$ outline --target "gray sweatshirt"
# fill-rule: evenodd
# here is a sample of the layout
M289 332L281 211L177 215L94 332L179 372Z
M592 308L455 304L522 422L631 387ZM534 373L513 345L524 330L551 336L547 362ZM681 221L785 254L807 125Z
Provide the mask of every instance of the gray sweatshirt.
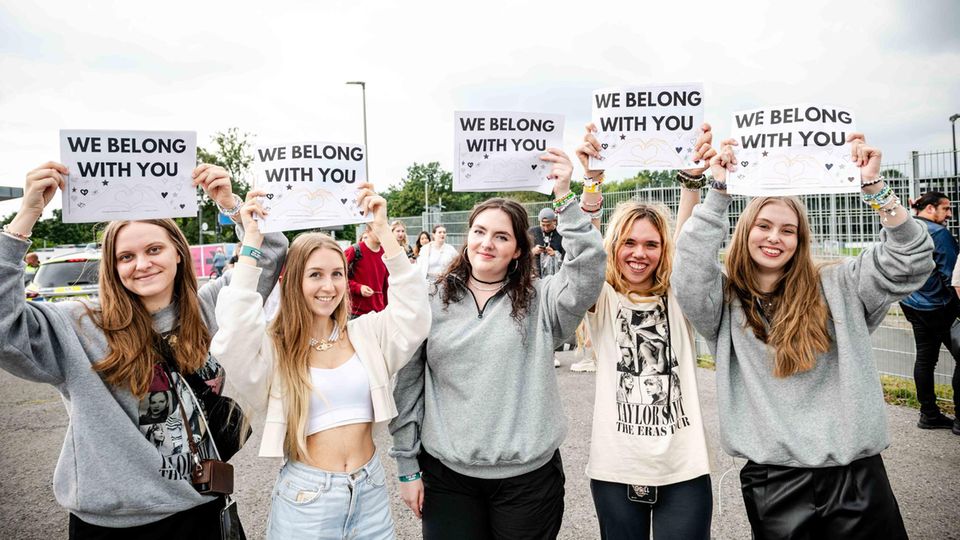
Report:
M814 369L782 379L773 376L773 351L748 328L740 301L724 302L724 280L717 257L728 229L727 208L731 200L730 196L711 190L703 204L697 206L680 233L671 284L685 315L704 338L715 357L721 443L726 453L758 463L799 467L820 467L844 465L858 459L878 454L889 445L883 396L872 352L870 334L881 324L891 304L920 287L933 269L933 243L922 225L911 219L896 227L883 229L880 236L881 243L842 263L823 266L820 272L821 290L830 314L827 326L833 342L829 351L818 356Z
M5 334L0 351L0 367L19 378L54 385L61 394L70 418L54 478L54 493L59 504L86 522L107 527L130 527L154 522L177 512L211 501L212 497L199 495L188 480L189 449L173 392L152 392L145 399L156 397L167 409L151 418L149 403L135 397L128 389L108 385L91 366L104 358L108 351L105 335L91 320L81 302L25 302L22 281L23 257L30 243L0 233L0 326ZM265 298L275 283L286 253L287 239L281 234L272 234L265 238L259 291ZM229 273L197 291L203 318L212 335L216 332L215 305L219 291L231 279ZM155 331L164 333L176 327L177 307L175 303L153 315ZM222 388L223 370L211 356L199 374L210 384L217 383ZM184 407L196 433L198 409L184 398ZM202 455L210 452L209 437L204 433L198 442ZM183 396L189 395L182 387L185 383L174 376Z
M564 239L567 259L556 275L535 281L535 295L520 326L510 317L511 301L503 292L493 297L480 312L470 291L460 302L452 302L445 309L436 291L431 296L432 326L427 341L399 373L394 395L400 413L389 425L395 444L389 453L397 459L400 476L420 471L417 457L422 448L455 471L476 478L508 478L535 470L547 463L566 435L566 424L553 363L554 349L574 332L588 308L594 304L603 284L606 258L600 234L575 204L560 215L558 228Z

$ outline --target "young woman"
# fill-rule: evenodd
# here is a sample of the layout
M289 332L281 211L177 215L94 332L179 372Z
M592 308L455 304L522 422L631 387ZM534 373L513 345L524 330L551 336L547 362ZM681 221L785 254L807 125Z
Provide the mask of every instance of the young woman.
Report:
M430 233L426 231L421 231L418 236L416 242L413 247L413 259L415 260L419 259L420 254L421 250L432 242L432 239Z
M725 193L726 172L735 170L734 140L726 140L712 163L714 182L704 204L697 207L679 237L673 284L681 308L715 355L722 446L728 454L748 460L741 472L742 493L755 539L811 537L831 539L906 538L904 526L879 453L889 445L884 404L869 335L881 324L891 304L921 286L933 269L932 242L921 224L912 219L880 177L881 151L868 146L860 133L849 137L852 147L852 166L861 168L863 198L881 215L880 243L843 263L817 267L811 255L811 233L803 204L794 197L754 197L737 222L722 272L716 256L729 228L725 213L732 198Z
M567 430L553 364L553 350L574 332L587 309L594 303L602 281L605 260L600 237L569 191L572 164L563 152L552 148L540 159L553 165L555 204L569 259L557 274L535 281L527 212L517 202L496 198L476 205L471 213L463 255L456 259L433 287L430 298L433 325L429 339L407 367L400 372L394 394L401 414L391 424L403 500L418 517L422 516L424 539L554 538L559 530L563 511L564 476L558 448Z
M447 232L445 226L441 225L436 225L433 229L433 241L429 244L422 247L417 259L417 265L421 274L430 283L434 282L447 268L453 260L457 258L458 254L456 249L445 242Z
M400 220L396 220L390 224L391 230L407 257L412 261L414 260L413 253L413 246L409 245L405 225Z
M604 242L607 255L605 282L596 305L585 316L598 358L593 426L587 471L603 540L640 539L709 539L712 509L709 457L697 390L695 336L669 285L674 249L667 210L659 205L630 201L619 204L607 226ZM699 199L706 164L715 154L710 126L705 124L695 146L694 158L704 163L704 167L681 172L677 179L687 184L681 192L678 227L687 218ZM602 171L589 169L589 157L599 157L600 146L591 123L577 153L587 173L588 185L602 180Z
M46 205L63 186L67 168L50 161L27 174L21 209L0 235L0 326L5 332L0 358L0 367L23 379L55 385L70 405L69 426L54 478L54 496L70 512L70 538L220 538L219 519L223 498L200 494L191 483L191 456L186 433L191 431L202 458L216 456L198 406L181 373L196 373L212 387L221 390L226 372L209 352L210 335L217 329L213 306L228 276L209 283L199 290L187 241L172 219L109 222L104 233L98 303L40 303L23 301L21 260L29 245L30 232ZM221 168L202 164L194 172L194 179L222 207L240 208L230 188L230 176ZM264 297L273 285L286 248L286 239L277 234L264 246L266 268L257 288ZM161 338L171 346L176 365L169 369L159 351Z
M255 259L242 256L234 271L234 281L223 290L217 312L222 321L211 348L223 358L227 369L244 375L231 379L239 401L267 414L259 456L287 458L275 486L267 538L286 539L387 539L395 537L383 471L372 437L373 423L386 421L397 414L391 391L391 376L410 359L431 328L425 283L408 260L386 223L386 201L362 185L357 205L375 217L370 227L382 242L384 261L389 270L389 303L383 311L368 313L348 322L350 311L345 254L335 241L321 233L301 233L291 245L281 289L281 301L278 315L267 329L262 304L254 288L260 273ZM261 240L253 214L264 212L252 197L242 211L246 246L257 248Z

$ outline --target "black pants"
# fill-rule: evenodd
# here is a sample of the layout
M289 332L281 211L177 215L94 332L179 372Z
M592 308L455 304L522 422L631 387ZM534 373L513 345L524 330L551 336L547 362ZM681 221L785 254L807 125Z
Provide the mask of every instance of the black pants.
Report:
M855 461L845 466L817 468L800 468L757 464L749 460L740 473L744 502L755 540L789 539L794 540L842 540L907 539L906 533L898 505L890 486L881 457L877 455Z
M565 477L558 449L549 463L533 472L505 479L482 479L466 476L453 471L424 451L419 456L425 490L422 523L424 540L555 539L560 531L564 507Z
M188 510L182 511L155 522L135 527L125 528L110 528L87 523L71 513L69 517L69 539L74 540L126 540L130 539L145 540L170 540L174 539L195 540L220 540L220 512L225 506L225 498L219 497L212 501Z
M952 378L955 409L960 411L960 351L953 348L951 338L951 328L960 311L960 300L942 308L929 311L919 311L900 303L901 308L906 318L912 324L916 348L916 359L914 369L914 377L918 399L923 415L936 416L940 412L934 392L934 379L935 369L938 362L941 343L948 349L956 362Z
M664 486L657 486L657 503L649 504L631 501L627 497L628 484L591 480L590 485L599 522L602 540L646 540L651 538L651 521L653 528L652 538L656 540L709 540L712 514L712 490L709 474L693 479Z

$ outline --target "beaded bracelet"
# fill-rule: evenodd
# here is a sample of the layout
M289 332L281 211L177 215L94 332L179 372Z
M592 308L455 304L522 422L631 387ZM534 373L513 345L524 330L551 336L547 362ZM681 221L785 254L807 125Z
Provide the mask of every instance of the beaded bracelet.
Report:
M230 218L234 218L240 211L244 203L244 202L238 195L234 194L234 199L235 205L231 208L226 208L220 205L219 202L216 203L219 211Z
M572 202L576 200L576 194L571 191L566 195L560 198L553 201L552 206L555 212L559 214L563 212Z
M589 211L581 207L585 214L592 220L601 220L603 211L602 207L594 211Z
M399 482L410 482L420 480L422 476L422 472L417 472L412 474L399 476Z
M14 231L10 229L9 224L3 225L2 231L7 234L19 240L29 242L32 232L25 234Z
M861 184L861 188L879 183L885 180L884 176L880 175L875 179L871 181L863 182Z
M874 194L863 193L862 198L863 202L871 206L874 210L878 210L883 206L889 203L891 199L895 196L892 189L889 185L886 185Z
M601 195L599 199L594 203L588 203L583 200L583 196L581 196L581 207L585 212L594 211L597 209L602 207L603 203L603 196Z

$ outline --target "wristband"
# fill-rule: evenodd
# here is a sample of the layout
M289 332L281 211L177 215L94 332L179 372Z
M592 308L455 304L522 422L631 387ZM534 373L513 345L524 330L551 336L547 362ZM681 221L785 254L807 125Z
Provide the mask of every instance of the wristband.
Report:
M217 202L217 207L219 211L230 218L234 218L239 212L243 206L244 202L240 197L234 194L234 199L235 205L231 208L225 208Z
M553 201L552 206L555 212L559 214L569 206L572 202L576 200L576 194L572 191L560 198Z
M704 174L694 177L682 171L679 171L676 177L677 182L685 189L690 190L700 190L706 183L706 177Z
M711 180L709 185L713 189L725 191L727 190L727 183L723 181L718 180L715 178Z
M252 258L258 261L261 259L263 254L261 250L248 245L243 245L241 248L238 256L247 256Z
M862 180L861 187L861 188L879 183L885 180L885 178L881 175L879 175L876 179L869 181L863 182Z
M409 475L399 476L399 482L410 482L420 480L422 476L422 473L418 471L418 472Z

